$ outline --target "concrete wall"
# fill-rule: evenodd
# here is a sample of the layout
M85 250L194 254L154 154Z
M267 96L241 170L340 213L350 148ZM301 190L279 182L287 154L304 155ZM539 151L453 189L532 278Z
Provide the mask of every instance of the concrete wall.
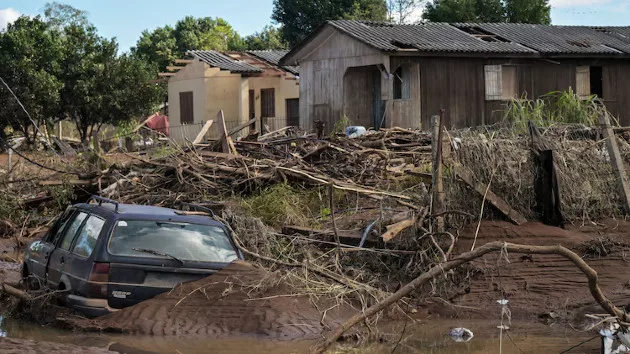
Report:
M202 124L206 118L206 76L211 69L205 64L199 61L195 61L182 69L169 79L168 86L169 118L171 138L179 143L184 143L186 139L193 141L199 131L198 125ZM193 91L193 111L194 123L189 126L183 126L181 122L180 111L179 92Z
M272 125L275 130L280 122L283 128L286 124L286 109L286 99L299 97L299 87L296 80L286 78L296 78L287 72L286 76L256 76L246 77L211 67L201 61L195 60L170 78L168 84L169 106L169 118L171 125L171 138L181 144L194 140L206 121L211 120L216 120L218 112L223 109L227 131L249 121L249 89L255 90L256 104L256 118L261 116L260 89L275 88L275 104L277 120ZM193 107L194 123L182 126L180 114L179 92L193 91ZM218 129L214 125L207 135L208 139L218 138Z
M261 89L268 89L273 88L275 91L275 119L270 119L268 124L272 130L286 126L286 99L300 98L300 89L297 81L283 77L274 77L268 76L266 77L250 77L247 90L243 90L243 94L245 105L244 116L248 118L249 110L249 90L255 90L255 117L261 117L262 108L261 99ZM292 74L287 73L287 78L295 78Z

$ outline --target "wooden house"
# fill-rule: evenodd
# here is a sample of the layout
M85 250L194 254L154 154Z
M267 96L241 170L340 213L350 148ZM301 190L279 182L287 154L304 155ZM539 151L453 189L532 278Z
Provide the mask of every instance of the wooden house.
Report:
M181 66L170 66L166 69L172 72L160 74L168 77L168 95L171 138L180 143L194 140L206 121L215 120L219 111L223 111L228 131L257 117L256 128L260 132L265 126L272 130L289 125L299 125L299 99L298 68L294 66L279 66L278 62L288 51L264 51L232 52L225 53L214 51L191 51L187 53L189 59L176 60ZM216 137L216 129L210 129L209 138Z
M430 23L411 25L340 20L328 22L313 33L284 57L279 64L300 66L300 123L303 128L312 128L315 120L325 121L329 129L344 115L353 123L368 127L397 126L411 128L428 127L431 116L445 109L447 127L463 127L497 123L502 120L508 102L516 98L536 98L553 91L572 89L583 98L595 93L624 125L630 125L630 27L595 28L580 26L556 26L521 24L462 24Z

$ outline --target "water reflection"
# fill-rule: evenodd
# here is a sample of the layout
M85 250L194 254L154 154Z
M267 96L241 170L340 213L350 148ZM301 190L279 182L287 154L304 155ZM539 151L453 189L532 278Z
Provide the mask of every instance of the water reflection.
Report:
M79 334L45 326L38 326L33 323L0 317L0 336L21 339L64 343L85 346L106 348L114 352L132 354L175 353L198 354L211 352L224 353L307 353L312 341L274 341L258 338L226 338L216 339L183 337L152 337L94 334ZM392 325L382 329L392 334L386 336L386 342L381 344L370 344L357 347L351 343L343 344L331 351L337 353L391 353L396 344L396 353L459 354L499 353L500 339L496 321L424 320L412 325ZM566 326L548 326L536 323L512 322L506 336L504 331L502 350L502 354L543 353L559 353L593 336L593 333L578 332ZM455 327L469 328L474 334L474 338L467 342L457 343L450 338L449 331ZM600 341L596 339L569 352L571 353L599 353Z
M0 337L7 337L7 333L5 332L3 328L4 320L3 316L0 315Z

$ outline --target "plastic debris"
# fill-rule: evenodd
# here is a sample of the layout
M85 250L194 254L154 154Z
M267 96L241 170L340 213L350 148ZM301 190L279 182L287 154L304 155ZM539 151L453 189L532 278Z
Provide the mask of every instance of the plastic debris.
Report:
M470 330L466 328L453 328L448 333L451 338L456 342L467 342L471 340L474 336L473 332Z
M354 138L365 135L367 132L366 128L362 126L351 126L347 127L345 132L347 137L352 138Z

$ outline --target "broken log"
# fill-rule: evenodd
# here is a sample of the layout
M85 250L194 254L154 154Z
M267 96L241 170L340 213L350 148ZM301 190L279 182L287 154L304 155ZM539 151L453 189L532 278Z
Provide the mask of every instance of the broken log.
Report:
M471 171L464 167L459 165L456 165L451 167L455 174L484 198L492 205L503 214L511 221L517 225L523 225L528 221L522 215L515 210L507 203L490 190L487 190L487 186L476 181Z
M335 235L333 230L320 230L308 227L304 227L292 225L285 225L282 229L282 233L286 235L294 235L296 234L310 237L324 240L325 241L335 240ZM360 232L349 231L343 230L337 230L337 234L339 235L339 240L345 244L352 245L356 244L360 241L362 236Z
M502 251L523 254L554 254L562 256L568 259L586 276L591 294L598 304L611 315L617 317L624 322L630 322L630 314L617 307L604 295L599 286L597 272L592 268L578 255L572 251L562 246L535 246L515 244L499 241L495 241L484 245L472 251L464 253L451 260L437 265L413 280L387 298L352 317L332 331L310 349L311 353L323 353L349 329L397 302L418 287L447 272L491 252Z
M386 232L382 236L383 242L388 242L397 236L405 230L413 226L416 220L415 214L414 216L386 227Z
M3 292L7 294L15 297L25 301L31 301L32 297L28 294L25 292L3 282L2 287Z

